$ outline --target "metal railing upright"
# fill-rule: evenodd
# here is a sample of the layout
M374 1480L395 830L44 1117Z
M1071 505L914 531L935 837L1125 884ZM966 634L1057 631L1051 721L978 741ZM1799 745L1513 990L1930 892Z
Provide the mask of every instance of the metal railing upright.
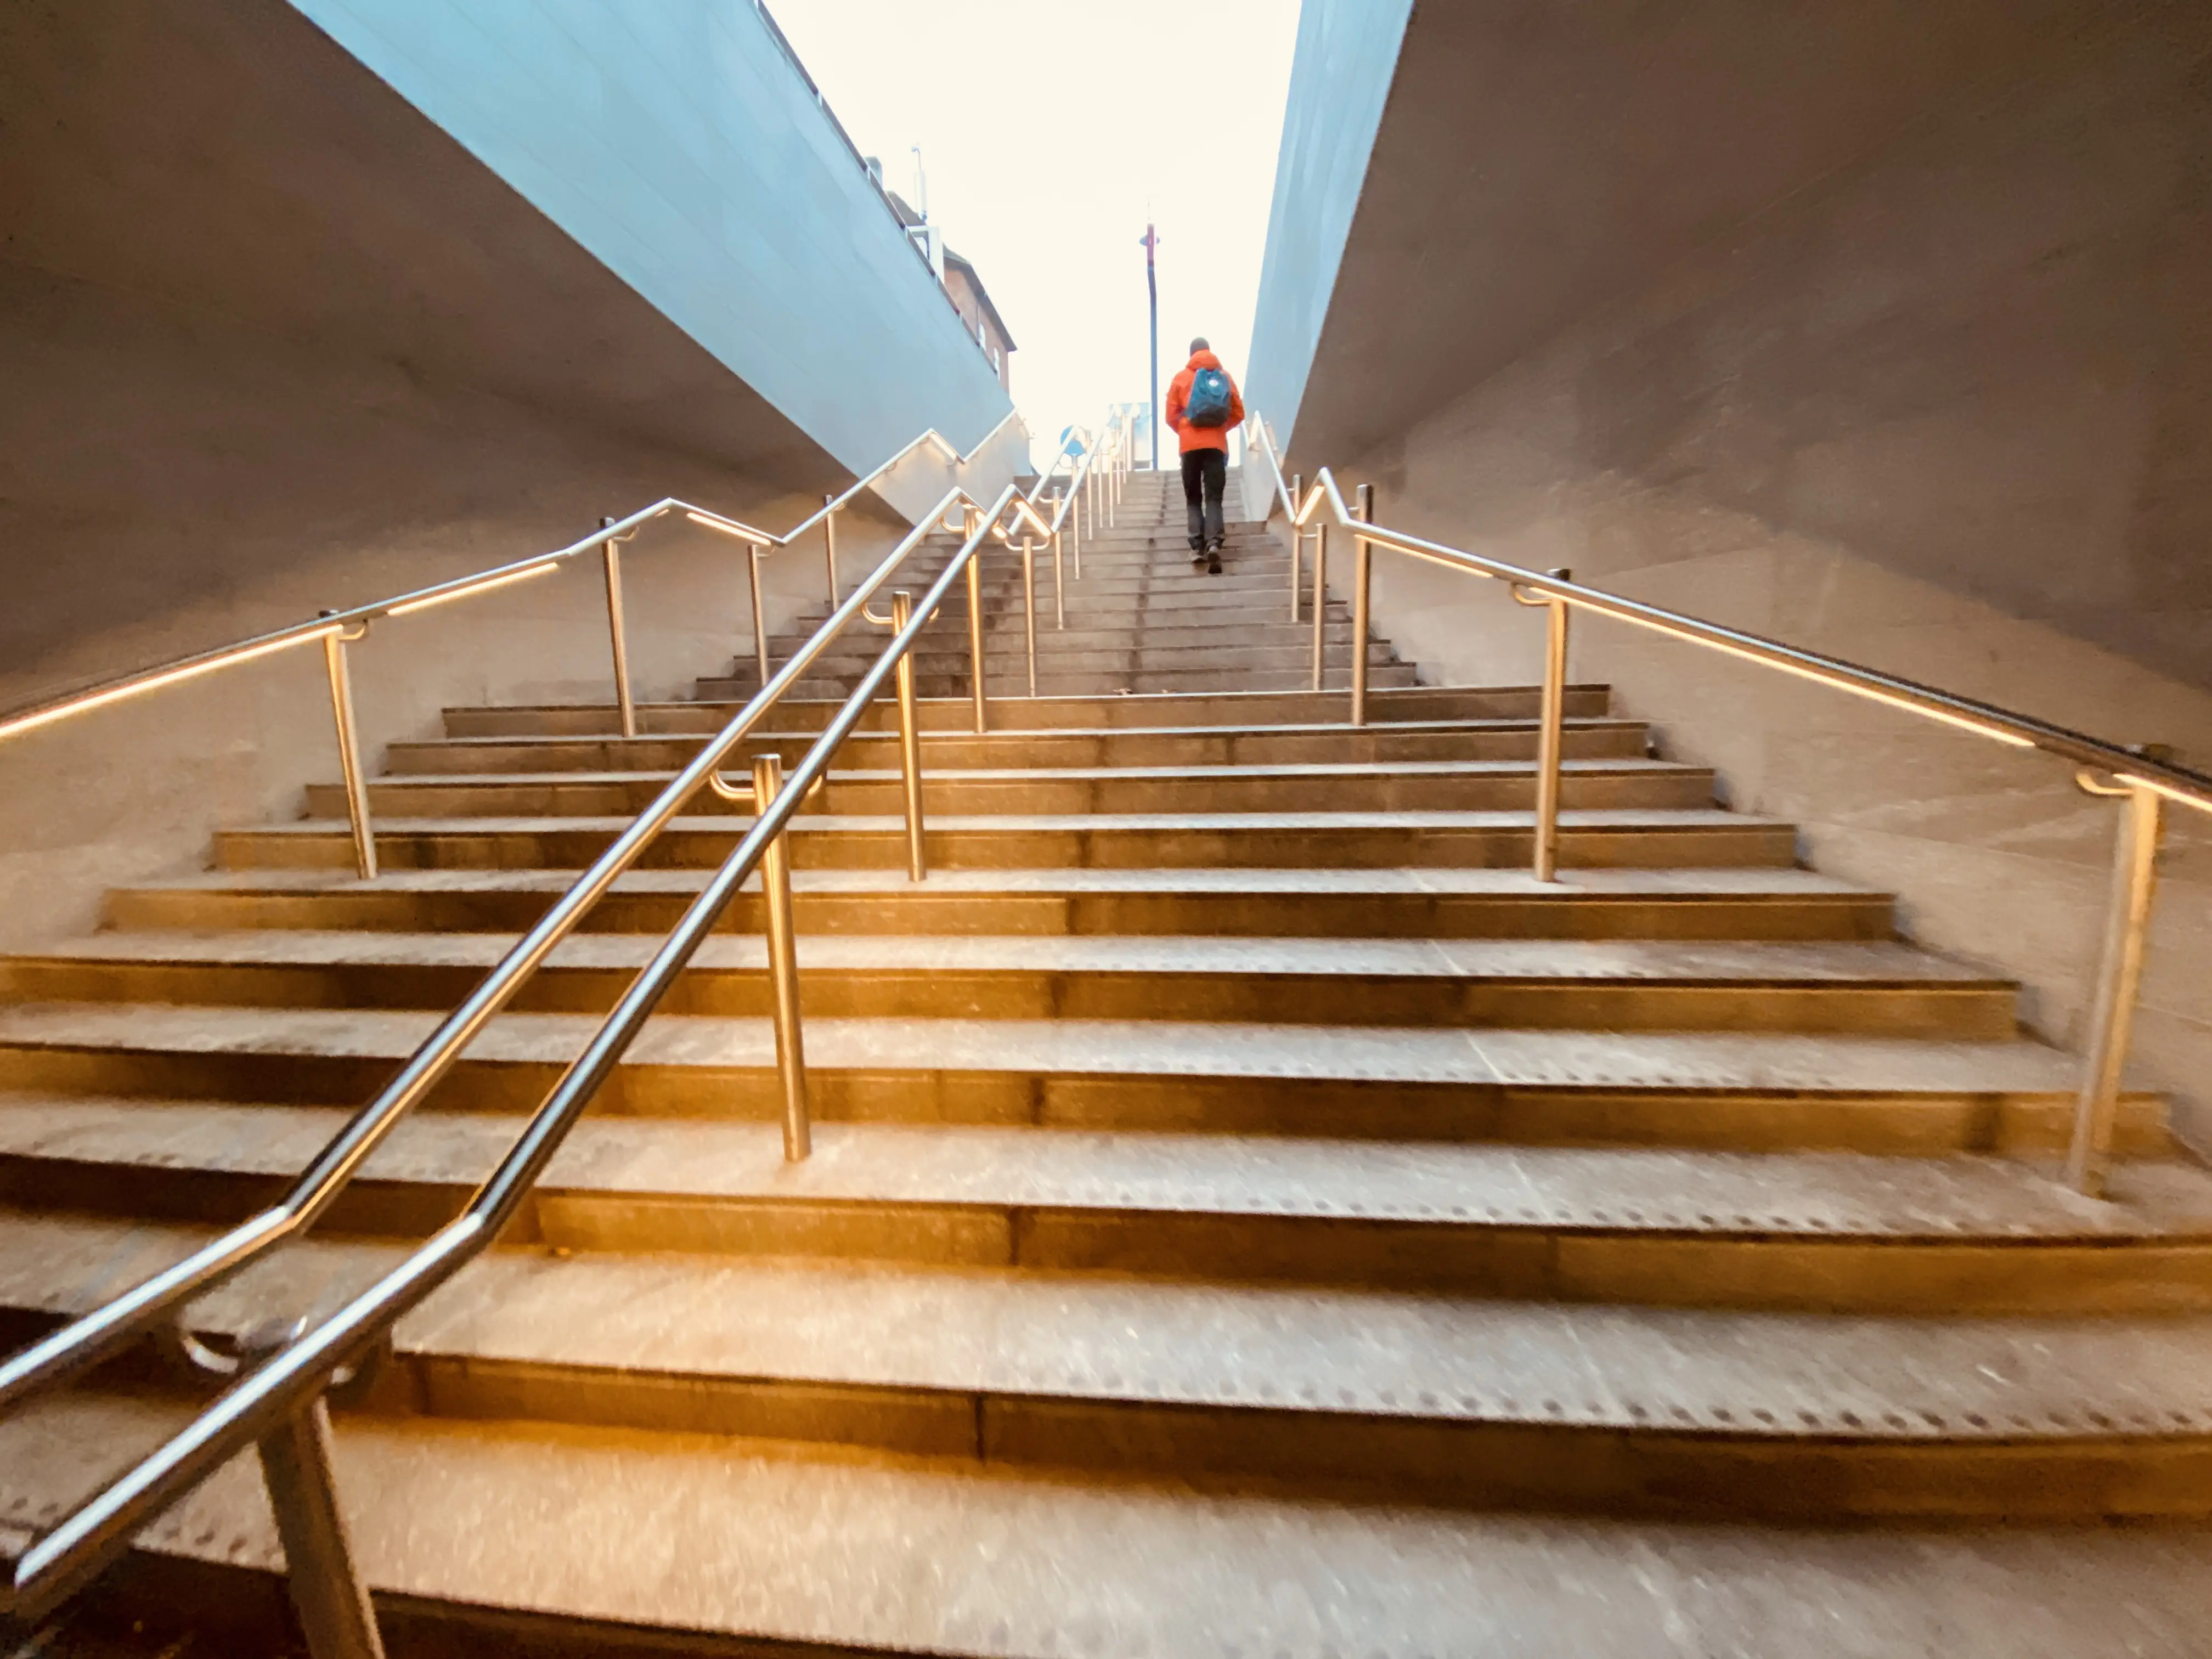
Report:
M1285 509L1290 536L1291 616L1297 620L1304 541L1313 536L1314 690L1322 690L1328 529L1332 522L1355 537L1352 643L1347 720L1356 727L1367 721L1367 647L1372 548L1383 548L1451 569L1506 582L1515 599L1547 612L1545 670L1540 703L1532 871L1541 882L1557 881L1570 613L1586 611L1892 707L2008 746L2039 750L2073 765L2079 789L2124 803L2087 1052L2064 1170L2066 1183L2092 1196L2103 1193L2155 893L2155 857L2168 802L2212 814L2212 776L2175 764L2156 746L2124 747L2008 709L1776 641L1576 583L1566 568L1538 572L1408 534L1375 522L1372 487L1362 486L1355 513L1326 467L1309 489L1298 475L1286 480L1273 432L1256 412L1246 423L1247 459L1263 455L1273 478L1271 503Z

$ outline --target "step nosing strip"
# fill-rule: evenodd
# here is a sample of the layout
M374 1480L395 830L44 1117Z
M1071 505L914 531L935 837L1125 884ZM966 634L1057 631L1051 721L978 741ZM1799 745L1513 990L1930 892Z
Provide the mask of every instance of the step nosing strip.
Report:
M1053 1401L1112 1412L1206 1411L1254 1420L1268 1417L1310 1425L1413 1422L1466 1430L1541 1428L1565 1434L1624 1434L1661 1440L1796 1445L2005 1446L2164 1444L2212 1437L2212 1413L2082 1407L2080 1410L1936 1412L1895 1402L1826 1410L1626 1401L1618 1409L1581 1400L1488 1398L1464 1389L1413 1389L1403 1404L1392 1389L1368 1398L1339 1385L1275 1389L1124 1385L1119 1370L1103 1379L959 1384L898 1378L842 1376L753 1370L714 1371L538 1358L403 1341L394 1346L402 1364L454 1366L473 1374L527 1370L600 1385L630 1380L679 1389L804 1390L965 1403L984 1411Z

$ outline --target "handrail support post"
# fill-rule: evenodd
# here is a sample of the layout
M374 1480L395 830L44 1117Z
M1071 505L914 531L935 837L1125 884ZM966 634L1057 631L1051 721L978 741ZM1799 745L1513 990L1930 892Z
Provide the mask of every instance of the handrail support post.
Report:
M2088 1196L2102 1197L2146 955L2148 927L2155 896L2157 854L2163 826L2163 800L2154 789L2130 784L2119 790L2100 787L2091 792L2125 795L2117 836L2104 943L2091 1016L2091 1029L2064 1174L2067 1185Z
M803 1161L811 1153L811 1127L807 1082L804 1054L790 871L788 830L770 839L761 862L769 971L773 984L775 1040L782 1101L783 1153L787 1163ZM781 756L769 753L754 757L752 772L756 817L765 817L783 787Z
M1056 489L1054 497L1054 524L1062 526L1054 530L1052 539L1055 605L1055 627L1063 632L1066 627L1065 601L1066 569L1064 557L1065 524L1062 515L1063 493Z
M370 801L361 757L348 655L349 641L366 634L365 626L349 636L343 629L323 635L326 671L331 700L334 724L357 873L362 880L374 880L380 872Z
M835 495L824 495L823 526L828 605L830 613L835 613L841 601L835 528L835 518L837 502Z
M626 632L620 551L617 539L611 537L602 544L607 612L611 641L613 677L622 736L627 739L636 738L638 731L626 646ZM613 519L602 519L602 528L612 526Z
M770 678L769 657L760 572L761 547L756 544L748 548L748 568L757 666L761 687L765 689Z
M359 1573L336 1487L330 1419L320 1393L257 1443L263 1476L286 1561L289 1587L313 1659L383 1659L384 1650L368 1592Z
M1356 538L1354 548L1353 601L1350 724L1358 728L1366 725L1369 672L1370 595L1373 544L1365 538ZM1375 494L1372 483L1362 483L1358 492L1358 514L1363 523L1374 522Z
M1304 532L1297 517L1297 508L1303 494L1303 474L1293 476L1291 485L1292 507L1288 523L1290 536L1288 595L1289 599L1289 621L1294 624L1299 620L1301 581Z
M924 836L924 811L915 665L911 651L902 655L896 670L896 694L899 712L901 757L906 820L909 880L919 883L927 876ZM909 591L896 590L892 599L892 626L895 636L903 632L911 622L913 597Z
M1027 696L1033 700L1038 696L1035 580L1035 546L1033 536L1025 535L1021 546L1024 611L1027 673Z
M1558 881L1560 806L1565 696L1569 639L1569 606L1564 599L1549 595L1531 596L1518 586L1512 589L1515 599L1522 604L1544 608L1547 615L1544 674L1540 708L1532 874L1537 882L1549 884ZM1561 582L1572 580L1569 569L1557 568L1547 573Z
M965 573L971 662L971 691L974 731L978 735L984 734L988 726L986 670L981 576L981 548L979 543L971 552ZM981 514L971 505L964 513L965 540L975 541Z

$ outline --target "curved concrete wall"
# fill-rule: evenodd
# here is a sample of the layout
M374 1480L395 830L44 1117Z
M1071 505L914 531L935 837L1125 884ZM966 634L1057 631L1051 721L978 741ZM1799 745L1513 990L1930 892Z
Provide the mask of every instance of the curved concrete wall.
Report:
M743 0L551 0L459 8L445 0L293 0L293 3L850 470L862 473L932 424L963 448L979 440L1011 407L1007 394L849 149L753 5Z
M1617 15L1608 32L1571 7L1534 8L1511 30L1486 8L1423 8L1416 14L1307 392L1294 462L1377 486L1379 516L1395 526L1965 693L2118 741L2166 740L2202 768L2212 757L2212 13L2183 0L1856 9L1791 3L1796 28L1713 0ZM1900 894L1900 921L1921 942L2019 978L2026 1020L2059 1043L2078 1043L2099 950L2115 815L2074 790L2069 769L1628 627L1578 621L1571 672L1613 683L1623 712L1654 720L1668 754L1716 765L1733 804L1798 823L1807 863ZM2172 1092L2192 1138L2212 1146L2212 823L2174 812L2136 1047L2139 1079ZM1375 568L1376 624L1438 681L1525 684L1540 672L1540 625L1497 586L1384 555ZM1499 238L1516 259L1459 259Z

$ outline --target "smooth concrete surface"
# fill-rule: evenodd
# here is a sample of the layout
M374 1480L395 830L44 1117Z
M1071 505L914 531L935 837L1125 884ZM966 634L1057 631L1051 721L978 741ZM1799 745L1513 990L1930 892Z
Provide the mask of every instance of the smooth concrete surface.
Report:
M380 526L363 499L357 517L302 514L299 547L277 547L278 525L160 617L87 629L0 681L0 697L21 704L131 665L149 664L569 542L595 527L600 514L647 501L672 487L774 525L796 522L813 504L699 470L686 479L665 456L626 449L597 453L569 434L509 424L463 477L439 453L445 410L419 406L368 424L351 455L389 489L400 478L428 520ZM307 781L336 775L336 750L321 651L311 644L18 737L0 747L0 936L15 942L75 931L96 919L100 892L118 879L198 867L222 825L295 811ZM606 697L611 671L601 569L592 557L546 578L380 624L349 653L366 764L377 770L385 742L429 736L447 705L520 695L556 702ZM639 697L670 696L720 662L751 631L744 555L738 544L673 520L643 532L624 553L624 586L631 669ZM775 556L763 572L771 617L819 599L822 561L797 547ZM86 537L80 560L47 567L72 609L128 583L84 581L85 563L132 538ZM896 527L855 514L842 526L856 565L890 541ZM326 412L312 391L290 409L303 422ZM221 522L232 489L250 488L241 478L210 505ZM340 471L344 490L372 494Z
M1785 53L1763 31L1796 27L1789 8L1750 31L1680 17L1652 39L1629 111L1705 89L1705 143L1732 134L1745 176L1768 167L1772 133L1741 101L1794 87L1806 123L1882 93L1885 62L1921 77L1951 30L2005 27L1965 80L1907 122L1853 121L1865 144L1802 175L1772 200L1711 201L1667 237L1611 244L1602 278L1523 306L1530 270L1486 278L1474 249L1418 278L1400 258L1409 246L1442 247L1434 155L1491 168L1493 100L1468 97L1464 76L1513 64L1471 12L1417 15L1406 63L1430 88L1402 143L1387 116L1335 302L1359 327L1324 341L1291 463L1376 483L1386 522L1993 702L2118 742L2165 741L2200 767L2212 756L2212 617L2208 617L2212 267L2202 157L2212 138L2212 25L2200 7L2130 3L2083 16L1954 7L1939 18L1850 15L1868 33L1809 89L1811 35ZM1792 817L1816 867L1896 889L1910 937L2021 978L2033 1027L2078 1046L2105 915L2114 811L2075 792L2066 768L1615 623L1577 622L1571 670L1618 684L1624 712L1651 718L1666 755L1716 766L1730 804ZM2136 1049L2140 1079L2176 1095L2185 1132L2210 1141L2212 860L2201 819L2174 811ZM1541 623L1493 586L1382 555L1375 578L1376 627L1446 679L1524 680L1537 666ZM1522 206L1571 241L1585 234L1593 198L1636 204L1662 161L1675 196L1711 188L1679 147L1635 160L1560 143L1550 155L1555 188ZM1430 413L1385 373L1391 349L1450 362L1452 401ZM1918 32L1904 58L1875 52L1889 27ZM1621 105L1625 94L1573 100L1574 120ZM1710 75L1741 60L1747 73L1720 98ZM1537 89L1550 57L1521 64Z
M1306 0L1302 6L1278 160L1251 351L1252 383L1245 388L1249 408L1270 417L1279 442L1290 442L1357 207L1367 180L1370 156L1405 43L1413 0ZM1224 495L1260 518L1267 515L1249 497L1251 469L1241 467Z
M291 1L854 474L864 473L920 431L935 425L963 450L981 439L1012 406L999 378L877 185L761 9L719 0L568 0L561 5L455 9L440 0L295 0Z
M16 116L0 134L7 234L0 259L29 286L3 312L35 343L45 331L29 307L46 287L87 283L166 314L173 330L210 341L220 362L249 355L320 363L332 415L388 408L409 386L466 388L732 467L749 467L803 493L851 477L838 461L575 239L283 0L185 9L141 0L88 0L64 7L15 6L0 19L0 86ZM134 386L128 373L133 332L120 320L99 323L111 349L104 358L67 364L108 393L104 412L121 419L135 402L172 428L169 447L126 444L47 421L112 473L130 455L127 483L190 498L198 460L253 459L250 444L226 434L221 375L209 410ZM51 378L24 365L22 383L43 396ZM34 399L10 399L12 417L37 412ZM922 420L868 459L869 465L929 422ZM454 420L456 441L476 423Z
M1318 337L1291 322L1310 313L1325 260L1284 261L1266 273L1255 325L1250 405L1323 458L1361 453L1601 305L1638 291L1669 264L1866 159L1901 134L1970 105L2116 19L2188 7L2096 0L1955 0L1939 8L1834 6L1821 0L1784 0L1747 9L1729 0L1697 0L1658 9L1419 5L1405 25L1394 72L1372 62L1401 9L1335 0L1316 11L1333 40L1302 26L1291 109L1300 109L1302 84L1334 112L1315 123L1298 168L1316 187L1278 196L1270 248L1342 243ZM1341 167L1364 168L1348 234ZM1389 94L1377 125L1367 106L1386 80Z
M1267 1492L1196 1492L1180 1482L1097 1485L942 1461L870 1459L717 1437L350 1419L340 1425L337 1463L366 1575L380 1589L451 1606L659 1627L676 1652L761 1652L1009 1656L1109 1653L1133 1659L1340 1659L1346 1655L1680 1659L1686 1654L1835 1659L2194 1659L2212 1606L2212 1538L2200 1528L1913 1528L1801 1530L1461 1514L1381 1504L1322 1505ZM169 1403L88 1395L9 1425L4 1497L10 1545L82 1489L85 1462L153 1439L179 1420ZM222 1565L232 1598L282 1560L254 1469L246 1459L228 1466L147 1535L143 1547L171 1560ZM567 1652L660 1651L629 1632L583 1627L601 1640ZM506 1654L495 1622L457 1650Z
M295 10L270 0L206 9L91 0L79 6L10 8L0 20L0 167L6 232L0 260L0 520L9 599L0 619L0 708L573 542L612 515L674 494L781 531L851 477L848 469L619 276ZM308 778L336 775L319 654L312 646L0 746L0 938L19 942L92 923L101 890L123 877L194 867L216 826L287 812ZM351 654L368 766L386 740L427 736L449 702L606 697L610 668L599 570L588 559L541 581L382 625ZM644 532L625 555L631 662L640 696L668 696L725 661L752 633L741 544L672 520ZM818 546L770 557L763 583L772 627L823 599ZM888 548L898 518L872 497L839 526L848 583ZM1019 423L957 476L988 489L1014 465ZM938 457L917 460L909 488L934 498L954 472ZM870 466L927 424L962 425L949 403L866 459ZM746 72L797 79L781 58ZM787 191L811 175L781 170Z

